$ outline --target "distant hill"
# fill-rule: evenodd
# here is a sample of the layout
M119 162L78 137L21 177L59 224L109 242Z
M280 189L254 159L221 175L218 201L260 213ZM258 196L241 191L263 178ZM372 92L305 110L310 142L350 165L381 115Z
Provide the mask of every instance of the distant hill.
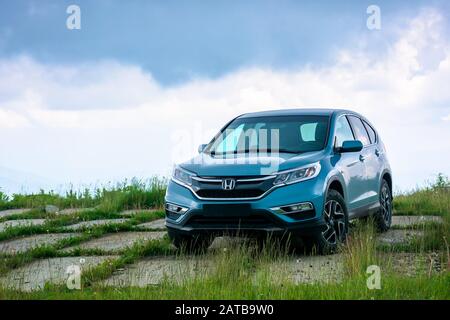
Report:
M35 174L11 169L0 166L0 190L8 194L19 193L28 193L37 192L41 189L47 189L54 185L51 181Z

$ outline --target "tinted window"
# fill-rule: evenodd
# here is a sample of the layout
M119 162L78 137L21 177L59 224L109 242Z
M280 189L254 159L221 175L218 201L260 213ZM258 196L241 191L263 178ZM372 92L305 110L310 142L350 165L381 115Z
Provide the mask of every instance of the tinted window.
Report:
M354 137L350 126L346 117L342 116L341 118L340 116L336 122L336 127L335 132L336 142L335 146L337 147L341 147L343 142L343 141L354 140Z
M299 153L322 150L325 146L327 137L329 117L325 116L298 115L300 116L293 116L256 117L252 118L248 117L239 118L230 123L224 131L219 134L207 148L206 151L216 155L225 154L259 152L270 151L277 152Z
M356 136L356 139L361 141L364 146L366 146L370 144L370 140L367 132L362 122L358 117L352 116L348 116L348 118L350 122Z
M369 135L369 136L371 143L375 143L376 141L376 134L374 130L368 123L363 120L364 125Z

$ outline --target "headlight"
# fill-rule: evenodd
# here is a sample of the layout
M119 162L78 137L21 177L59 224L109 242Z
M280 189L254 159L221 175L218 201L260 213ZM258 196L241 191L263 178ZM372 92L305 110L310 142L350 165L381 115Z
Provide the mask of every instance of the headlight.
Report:
M192 176L195 176L195 174L185 170L178 166L174 169L173 173L172 178L182 183L190 186L191 184L192 186Z
M278 173L274 181L274 185L278 185L289 184L306 180L311 179L315 177L319 174L321 167L319 162L313 164L301 167L302 168L293 169Z

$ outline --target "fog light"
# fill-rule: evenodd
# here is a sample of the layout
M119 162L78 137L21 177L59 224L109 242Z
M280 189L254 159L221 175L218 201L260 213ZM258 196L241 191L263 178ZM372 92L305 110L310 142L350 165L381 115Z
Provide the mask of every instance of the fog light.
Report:
M178 214L183 214L187 212L188 210L188 208L179 206L174 204L168 203L166 203L165 207L167 211Z
M298 203L284 206L276 207L271 208L271 210L277 213L282 214L286 214L295 213L312 210L313 208L313 204L309 202L301 202L303 203Z

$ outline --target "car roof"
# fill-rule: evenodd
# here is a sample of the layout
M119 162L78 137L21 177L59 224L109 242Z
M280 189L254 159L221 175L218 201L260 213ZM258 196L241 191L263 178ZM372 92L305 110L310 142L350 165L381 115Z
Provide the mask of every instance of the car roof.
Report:
M248 113L242 115L237 118L267 117L268 116L284 116L305 115L320 115L329 116L335 113L349 113L356 114L355 112L348 110L343 109L323 108L294 108L296 109L291 109L271 110L258 112Z

